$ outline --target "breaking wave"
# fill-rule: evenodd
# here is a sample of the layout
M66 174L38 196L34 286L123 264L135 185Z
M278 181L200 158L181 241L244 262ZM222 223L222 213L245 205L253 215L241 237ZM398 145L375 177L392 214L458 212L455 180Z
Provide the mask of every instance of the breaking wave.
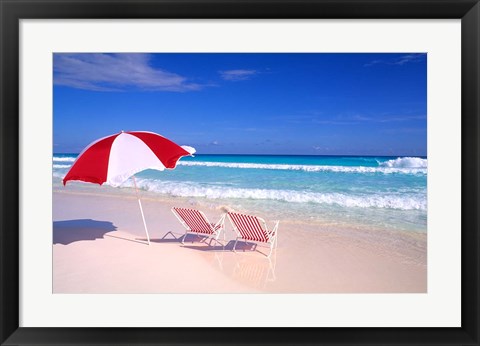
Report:
M222 168L247 169L280 170L289 170L311 172L357 173L361 174L365 173L400 174L410 174L427 175L427 159L412 157L402 157L382 162L378 162L379 167L355 166L317 165L276 164L251 163L231 162L190 161L178 161L177 166L219 167ZM73 163L76 158L68 157L58 157L54 156L53 159L54 164L53 168L66 168L71 167L63 164L68 163Z
M227 168L250 169L283 170L291 170L311 172L328 172L351 173L376 173L391 174L395 173L400 174L421 174L423 175L427 173L426 167L426 160L422 159L417 159L420 160L425 161L425 164L421 166L407 166L410 160L402 161L403 159L414 159L416 158L404 158L402 159L390 160L380 164L380 167L350 166L309 165L274 164L241 163L196 161L179 161L177 165L190 166L219 167ZM410 161L416 164L419 164L412 160Z
M75 160L75 158L69 157L58 157L54 156L53 159L54 162L74 162Z
M334 205L345 207L372 208L379 208L405 210L426 210L427 206L426 194L388 194L352 195L340 193L319 193L289 190L259 189L238 188L214 186L202 186L189 182L182 183L169 181L162 181L147 179L137 179L137 185L142 189L152 192L180 197L201 197L209 199L243 199L272 200L289 202L294 203L312 203ZM130 181L123 186L131 186Z
M403 158L399 158L379 163L380 167L397 168L419 168L426 169L427 167L427 159L418 158L414 157L401 157Z

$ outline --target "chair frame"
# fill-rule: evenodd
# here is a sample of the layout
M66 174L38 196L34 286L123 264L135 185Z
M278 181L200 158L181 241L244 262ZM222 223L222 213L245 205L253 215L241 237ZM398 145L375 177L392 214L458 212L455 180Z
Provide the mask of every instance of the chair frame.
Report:
M271 256L273 249L276 249L278 244L278 236L279 220L275 220L273 229L269 232L266 221L262 218L257 216L240 213L236 213L228 212L227 215L233 228L233 229L237 236L232 250L236 253L236 245L239 240L244 240L245 244L248 242L263 243L268 244L270 248L270 252L267 256L268 259ZM232 219L231 214L235 214L241 216L252 217L256 219L259 223L266 236L267 241L259 240L246 239L238 228L236 222Z
M181 241L182 245L185 245L185 241L187 234L203 235L207 237L201 241L203 242L210 238L209 246L211 246L212 241L214 241L222 246L226 246L218 240L218 239L223 230L223 239L225 244L225 221L226 213L222 214L219 220L216 224L211 223L203 212L197 209L189 208L184 208L174 207L170 209L175 216L184 227L186 231L183 236ZM193 231L186 221L179 214L176 209L181 209L185 210L198 212L201 216L205 224L209 229L211 233L210 234L201 232ZM166 237L168 234L172 234L175 239L179 239L174 236L172 232L168 232L162 239Z

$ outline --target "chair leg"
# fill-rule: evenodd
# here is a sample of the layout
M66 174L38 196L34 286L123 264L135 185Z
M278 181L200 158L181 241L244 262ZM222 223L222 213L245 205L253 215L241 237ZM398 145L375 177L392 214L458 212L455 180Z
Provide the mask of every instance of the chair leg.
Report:
M216 237L212 237L213 240L217 243L223 246L224 248L224 244L221 243L218 239L220 235L221 231L221 230L217 232L215 236ZM225 239L225 234L224 236L224 241Z
M178 238L174 236L174 234L170 231L168 232L161 238L162 240L166 238L165 237L169 234L171 234L174 239L178 239Z
M213 241L217 244L218 244L224 248L225 246L224 244L219 241L219 240L215 238L211 238L211 241ZM211 242L210 245L211 247Z
M271 243L270 247L270 251L267 257L268 258L270 259L271 253L272 255L273 250L276 240L275 240Z
M222 244L219 238L222 232L222 229L220 229L220 230L216 232L215 237L213 238L217 244L220 244L223 248L225 245L225 232L223 232L223 238L224 242Z
M221 243L216 237L211 237L213 238L210 238L209 246L213 245L212 244L212 242L214 242L222 246L223 246L225 245Z
M185 245L185 241L187 234L187 232L185 232L184 236L182 238L182 242L181 243L183 247Z
M238 237L237 237L234 244L233 248L233 252L237 253L236 252L236 248L235 250L236 246L236 245L238 241Z

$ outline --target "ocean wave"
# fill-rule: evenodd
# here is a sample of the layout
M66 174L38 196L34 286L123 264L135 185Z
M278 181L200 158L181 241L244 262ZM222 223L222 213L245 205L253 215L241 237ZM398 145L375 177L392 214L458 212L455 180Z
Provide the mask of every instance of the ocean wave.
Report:
M70 168L71 166L72 165L58 164L53 164L53 168L56 169L54 168L59 169Z
M196 161L179 161L177 165L190 166L219 167L228 168L251 169L287 170L291 170L311 172L359 173L376 173L391 174L395 173L400 174L420 174L425 175L427 172L425 162L425 167L394 167L392 162L392 166L388 166L388 162L397 160L386 161L384 166L378 167L352 166L339 166L317 165L302 165L280 164L262 164L252 163L218 162Z
M202 186L192 183L183 183L168 181L160 181L148 179L137 179L137 185L142 189L151 192L181 197L201 197L209 199L243 199L272 200L289 202L294 203L312 203L332 205L337 205L343 207L372 208L377 208L407 210L426 210L427 206L426 194L384 194L362 195L350 195L342 193L318 193L288 190L251 189L211 186ZM122 186L132 187L132 182L128 182Z
M55 157L54 155L53 160L55 162L74 162L76 158L66 157Z
M423 175L427 174L427 159L412 157L401 157L399 158L390 160L383 162L378 162L379 167L355 166L314 165L278 164L249 163L233 162L188 161L178 161L177 166L191 166L214 167L226 168L249 169L282 170L289 170L311 172L357 173L405 174L416 174ZM69 162L73 163L76 158L68 157L59 157L53 156L53 163L59 162L64 163ZM53 168L65 168L67 167L55 166L55 163Z
M400 158L394 159L379 163L380 167L397 168L419 168L426 169L427 167L427 159L418 158L416 157L402 157Z

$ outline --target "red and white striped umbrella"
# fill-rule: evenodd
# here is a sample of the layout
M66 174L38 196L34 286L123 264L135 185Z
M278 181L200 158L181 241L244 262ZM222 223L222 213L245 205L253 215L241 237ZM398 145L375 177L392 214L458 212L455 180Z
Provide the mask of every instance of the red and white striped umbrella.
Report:
M123 132L99 139L86 147L77 158L63 180L64 186L69 180L74 180L115 186L119 186L129 178L133 177L135 188L137 190L134 175L146 169L162 170L175 168L178 161L181 157L195 154L195 149L188 146L180 146L162 136L152 132L135 131ZM137 192L137 196L148 240L150 242L140 199Z
M119 186L133 175L146 169L154 169L158 170L173 169L181 157L191 155L196 152L194 148L186 146L180 146L162 136L152 132L134 131L136 132L123 132L102 138L88 145L77 158L63 180L64 185L71 180L77 180L100 184L106 183L113 186Z

